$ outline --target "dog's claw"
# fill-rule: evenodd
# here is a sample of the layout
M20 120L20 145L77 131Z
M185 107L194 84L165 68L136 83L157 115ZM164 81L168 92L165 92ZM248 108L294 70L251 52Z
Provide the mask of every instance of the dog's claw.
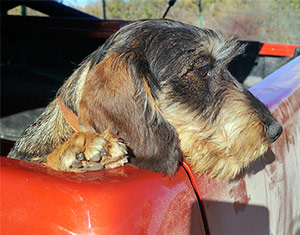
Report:
M101 155L106 155L108 153L103 149L101 149L100 152Z
M105 165L105 169L110 169L115 168L120 166L124 166L124 164L128 163L128 161L127 157L123 157L125 158L122 158L114 162L109 163Z
M93 157L89 160L95 162L99 162L101 160L101 156L99 155L97 155Z
M80 153L76 154L76 160L80 160L79 161L84 159L84 155L81 151Z
M94 171L103 169L105 167L103 165L99 163L96 163L92 166L88 167L88 171Z
M81 161L76 161L78 160L74 161L72 164L73 169L74 167L77 168L81 167L82 165Z
M60 162L58 167L53 167L54 169L77 172L92 171L115 168L123 165L128 162L127 157L128 152L127 152L125 144L120 141L118 136L113 134L110 132L106 132L102 134L98 134L93 132L77 132L72 136L71 140L67 142L69 146L65 146L60 157ZM54 157L58 155L52 155Z

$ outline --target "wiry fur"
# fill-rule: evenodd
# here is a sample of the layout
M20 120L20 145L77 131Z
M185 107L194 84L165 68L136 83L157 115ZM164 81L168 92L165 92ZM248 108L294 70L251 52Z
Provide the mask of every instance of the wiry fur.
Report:
M122 28L94 53L90 55L65 83L58 93L66 105L78 116L81 132L94 133L101 135L108 128L126 144L130 163L136 166L173 175L182 157L191 164L195 172L208 173L211 177L232 178L266 151L269 143L280 135L280 126L274 119L266 107L231 76L227 69L228 63L237 55L243 52L243 47L235 39L207 29L201 29L178 22L167 20L148 20L136 22ZM48 155L56 148L69 149L67 144L74 133L62 116L55 99L36 122L28 128L17 142L9 157L45 163ZM58 159L64 159L64 153L57 153L54 162L59 165ZM279 132L270 134L267 130L270 125ZM94 134L90 137L86 136L82 139L94 138Z
M259 156L261 156L267 149L269 143L265 135L263 125L254 113L250 113L249 108L249 104L245 103L245 99L239 92L233 92L225 99L229 102L222 106L215 120L211 120L196 113L191 113L188 108L184 109L182 106L175 103L169 104L162 100L161 105L166 117L175 128L178 134L180 147L185 157L185 160L190 163L196 172L204 172L212 177L227 178L232 178L238 174L241 170L247 166Z

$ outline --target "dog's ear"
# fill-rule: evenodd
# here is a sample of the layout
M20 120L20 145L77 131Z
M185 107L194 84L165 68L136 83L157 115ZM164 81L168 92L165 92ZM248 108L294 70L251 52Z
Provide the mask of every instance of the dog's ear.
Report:
M128 53L121 55L114 53L105 58L103 61L90 70L87 76L80 103L79 116L80 125L84 128L90 128L99 133L110 127L113 133L118 134L125 142L129 149L130 158L130 162L137 167L170 174L173 175L178 167L178 163L181 157L176 131L162 116L156 102L156 92L160 89L159 84L151 72L145 59L136 53Z

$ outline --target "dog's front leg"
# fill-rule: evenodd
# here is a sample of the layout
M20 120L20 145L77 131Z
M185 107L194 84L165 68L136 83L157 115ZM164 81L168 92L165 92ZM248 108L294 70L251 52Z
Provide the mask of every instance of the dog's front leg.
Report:
M110 129L108 129L101 134L97 134L93 132L76 132L69 141L67 141L61 146L55 149L52 153L48 155L47 160L45 164L50 167L56 170L65 171L79 172L97 170L105 169L109 169L121 166L128 162L127 157L127 153L125 144L121 141L117 135L111 133Z

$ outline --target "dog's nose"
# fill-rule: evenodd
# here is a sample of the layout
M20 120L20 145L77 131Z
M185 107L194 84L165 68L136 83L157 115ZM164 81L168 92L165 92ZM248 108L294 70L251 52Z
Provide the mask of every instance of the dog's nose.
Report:
M283 132L283 128L282 127L278 122L274 121L272 123L266 126L266 132L268 139L269 137L270 143L272 143L278 139L282 133Z

